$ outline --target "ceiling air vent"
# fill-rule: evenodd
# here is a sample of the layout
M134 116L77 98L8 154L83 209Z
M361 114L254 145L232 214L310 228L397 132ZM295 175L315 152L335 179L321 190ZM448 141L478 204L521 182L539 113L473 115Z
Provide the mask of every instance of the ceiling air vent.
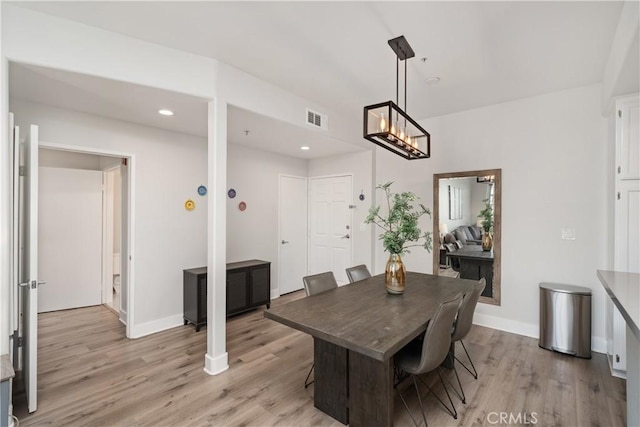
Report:
M328 130L328 117L319 113L313 111L309 109L306 109L306 123L319 129Z

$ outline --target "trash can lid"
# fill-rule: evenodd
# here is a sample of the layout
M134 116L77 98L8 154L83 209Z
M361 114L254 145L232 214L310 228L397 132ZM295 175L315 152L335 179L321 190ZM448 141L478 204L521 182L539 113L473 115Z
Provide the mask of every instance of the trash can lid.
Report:
M550 283L544 282L539 284L540 288L556 292L566 293L570 294L587 295L592 295L592 290L587 287L566 284Z

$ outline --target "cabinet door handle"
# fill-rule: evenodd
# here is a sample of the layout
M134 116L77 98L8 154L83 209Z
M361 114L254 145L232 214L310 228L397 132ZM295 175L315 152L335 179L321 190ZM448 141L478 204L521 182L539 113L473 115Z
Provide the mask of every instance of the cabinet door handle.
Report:
M289 242L290 241L283 240L282 239L281 244L285 245L283 244L288 244Z

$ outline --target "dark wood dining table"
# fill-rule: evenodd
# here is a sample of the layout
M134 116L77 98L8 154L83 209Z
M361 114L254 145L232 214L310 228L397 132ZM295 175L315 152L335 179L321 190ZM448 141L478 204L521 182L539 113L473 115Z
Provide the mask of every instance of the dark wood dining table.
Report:
M314 386L314 406L343 423L352 426L392 426L394 410L393 371L393 356L408 343L425 331L428 323L441 303L471 290L476 281L408 272L406 278L406 289L403 295L391 295L386 292L384 284L384 275L379 275L317 295L297 300L264 311L265 317L309 334L314 338L315 381Z
M488 251L484 251L480 245L467 245L453 252L447 253L446 257L450 259L454 258L458 260L459 266L460 278L475 280L482 278L486 279L487 284L493 284L494 254L493 250ZM493 286L486 286L482 293L482 296L493 298Z

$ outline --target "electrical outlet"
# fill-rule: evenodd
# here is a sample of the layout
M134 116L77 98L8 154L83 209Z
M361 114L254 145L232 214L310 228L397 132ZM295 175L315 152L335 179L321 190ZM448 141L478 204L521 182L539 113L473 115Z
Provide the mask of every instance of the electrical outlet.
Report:
M575 229L571 228L562 228L561 231L561 239L566 240L575 240L576 236Z

